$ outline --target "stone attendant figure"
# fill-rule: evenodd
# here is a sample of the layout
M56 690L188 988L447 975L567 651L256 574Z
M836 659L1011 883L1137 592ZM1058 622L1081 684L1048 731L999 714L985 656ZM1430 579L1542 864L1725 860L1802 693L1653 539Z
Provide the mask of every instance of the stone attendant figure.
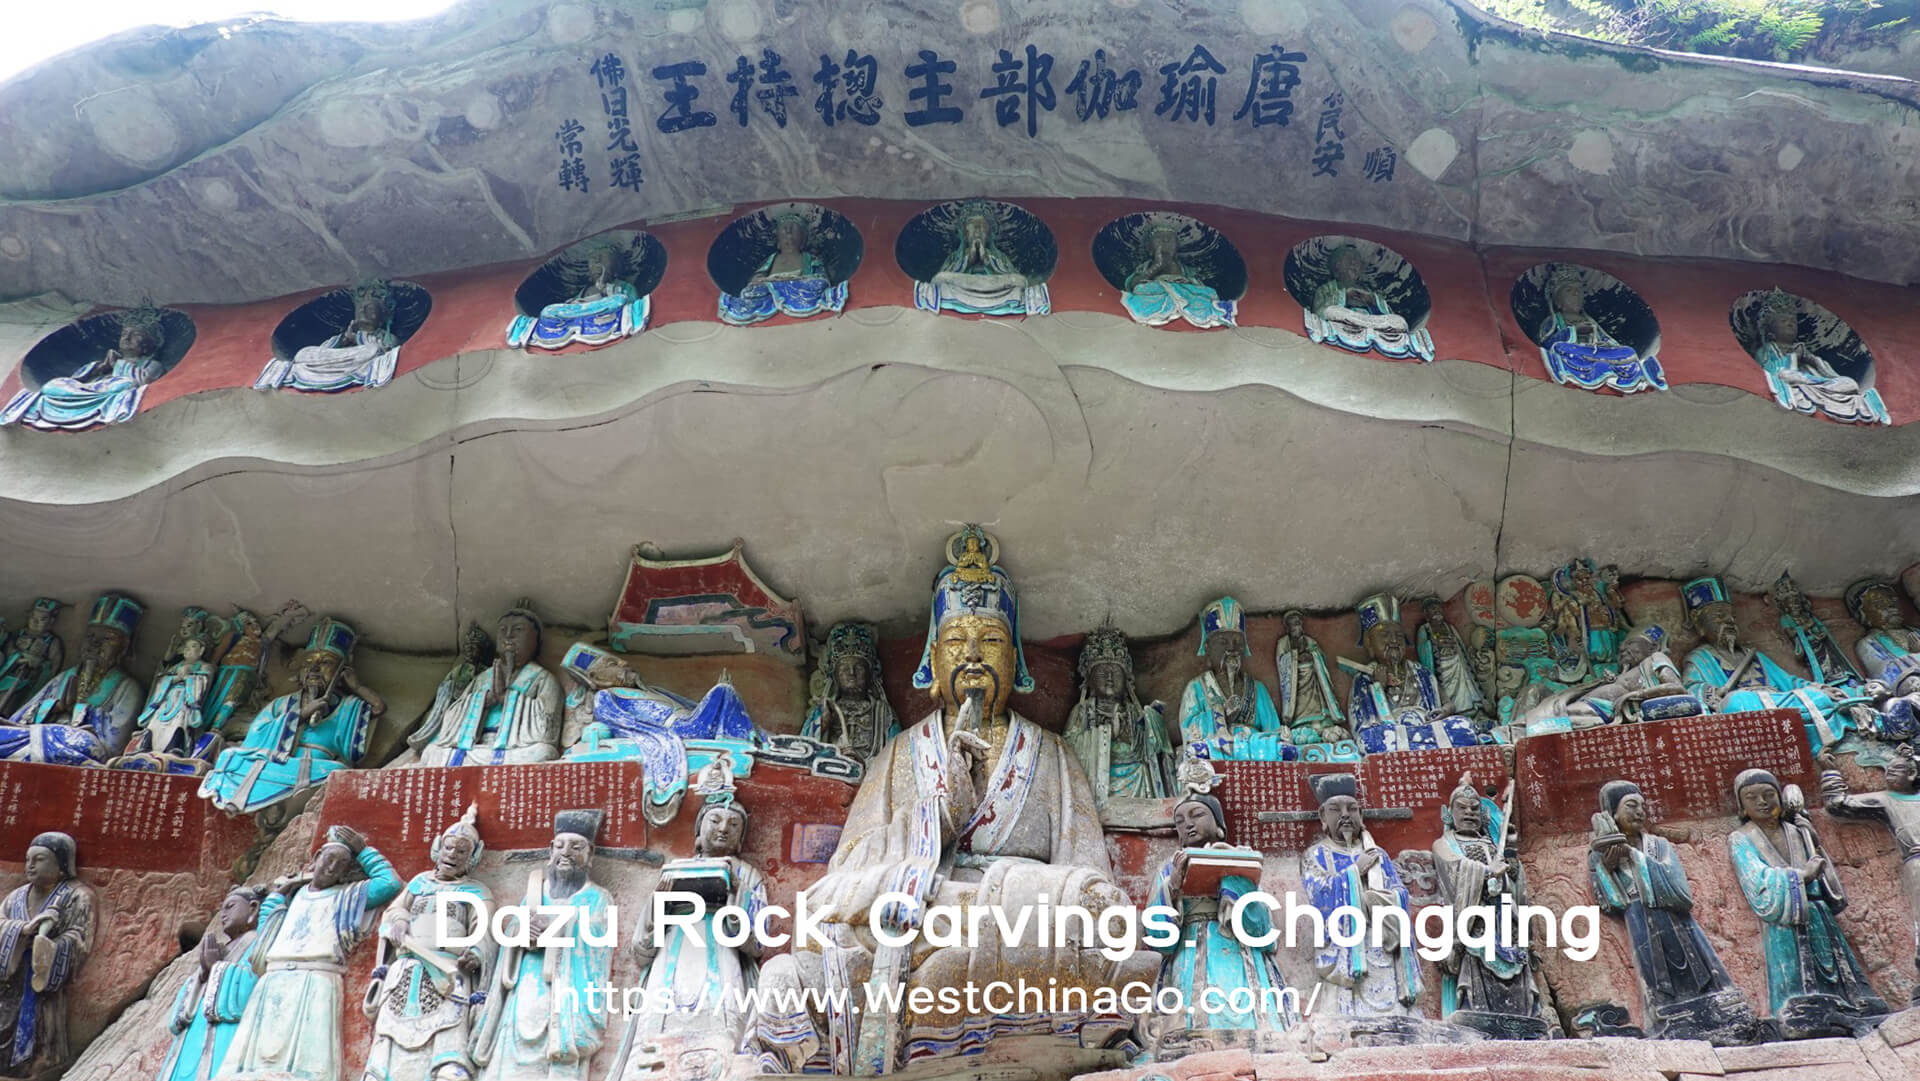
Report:
M58 674L20 707L0 728L0 759L69 765L101 765L125 746L145 698L141 686L122 666L144 609L139 603L125 596L106 594L96 601L79 647L79 664Z
M0 904L0 1059L7 1077L55 1077L70 1058L69 997L72 985L92 952L96 926L94 890L78 881L75 842L66 833L48 832L32 838L25 855L26 882L12 890Z
M615 932L611 919L614 901L610 891L588 878L601 814L597 811L565 811L557 814L547 862L530 873L521 903L529 910L528 927L534 946L502 946L485 1004L476 1022L473 1053L481 1081L586 1081L591 1060L604 1041L608 1013L595 1009L588 988L610 984ZM539 909L542 905L571 910L567 933L573 937L570 945L538 946L538 939L557 917Z
M206 731L202 708L215 676L215 667L204 659L210 641L203 630L190 634L181 641L181 659L163 673L154 686L145 708L136 721L136 730L121 756L107 763L113 767L196 776L205 773L218 750L219 735Z
M1800 338L1799 303L1791 295L1777 289L1768 295L1761 312L1761 340L1751 354L1766 372L1769 386L1780 406L1807 415L1823 414L1841 422L1889 424L1891 419L1877 390L1863 387L1857 380L1839 374L1819 353Z
M1524 905L1528 902L1521 865L1510 859L1511 843L1503 811L1474 786L1469 775L1456 787L1442 813L1444 832L1432 847L1441 899L1459 913L1472 906ZM1553 1026L1546 1018L1547 1005L1536 984L1529 950L1510 941L1495 943L1490 954L1456 943L1443 961L1442 1012L1443 1019L1506 1037L1533 1038L1548 1035Z
M1384 298L1366 282L1367 257L1354 245L1342 245L1329 252L1327 266L1330 277L1317 285L1305 317L1309 337L1316 342L1329 342L1356 352L1373 351L1392 358L1417 357L1424 362L1433 360L1433 340L1425 329L1411 330L1406 319L1392 310Z
M43 430L72 430L126 421L138 410L145 386L161 375L160 350L164 343L163 313L157 309L143 308L119 314L118 349L109 349L101 360L83 366L70 375L50 379L37 390L21 389L0 411L0 426L22 423Z
M420 764L430 766L523 764L557 759L564 720L561 687L555 676L538 662L542 641L542 624L525 599L501 616L497 626L498 653L490 667L478 673L455 703L440 716L438 729L425 738Z
M1583 659L1595 679L1608 679L1620 669L1619 647L1627 626L1625 615L1606 577L1597 572L1590 559L1580 558L1557 570L1553 575L1549 601L1552 613L1552 636L1558 654Z
M1383 594L1367 598L1357 609L1362 642L1371 660L1366 666L1343 662L1356 670L1350 693L1349 717L1364 750L1369 753L1454 746L1471 746L1479 741L1478 732L1468 718L1450 713L1441 703L1438 683L1432 672L1409 656L1409 639L1399 621L1398 600Z
M384 711L384 701L356 680L350 665L356 636L351 626L328 618L315 627L299 665L296 690L269 702L254 718L241 745L224 749L201 784L200 794L225 811L250 814L275 805L324 782L331 771L352 766L364 754L372 722Z
M447 714L462 697L478 675L492 665L494 656L494 639L478 621L470 622L459 643L460 661L444 675L436 689L435 697L417 725L407 736L407 743L416 748L423 747L433 736L441 731Z
M1285 630L1276 644L1276 661L1279 716L1296 745L1349 740L1353 735L1346 727L1332 684L1324 653L1318 643L1306 632L1304 612L1289 610L1282 616Z
M615 1081L642 1081L672 1066L677 1056L652 1050L663 1036L678 1042L680 1050L699 1045L731 1057L750 1025L750 1012L736 1006L755 984L761 941L752 935L736 949L716 942L717 912L723 906L735 907L754 918L769 902L762 872L740 856L748 824L746 807L738 802L725 756L707 768L700 784L705 800L696 819L695 856L666 863L655 890L699 894L705 899L707 916L699 928L669 927L662 944L655 946L651 899L643 908L633 934L634 953L649 999L671 1000L672 1011L647 1010L632 1017L625 1036Z
M251 965L260 977L214 1081L346 1081L346 1066L342 1057L344 969L351 953L369 934L375 911L398 895L403 884L386 858L349 827L335 824L304 874L276 879L260 912L261 929ZM353 881L356 869L366 877Z
M1125 635L1109 622L1088 634L1078 663L1083 693L1067 719L1065 737L1086 773L1097 803L1104 807L1110 798L1163 799L1172 791L1173 753L1161 701L1141 705L1135 690L1132 661Z
M800 735L837 748L848 756L862 762L874 758L899 730L899 723L885 695L873 626L848 622L833 626L812 681L812 703L801 728Z
M244 609L236 609L227 633L231 643L218 660L214 686L203 711L208 731L223 731L232 718L261 704L261 681L265 671L269 643L277 642L283 632L311 618L313 613L296 600L284 603L264 624L257 615Z
M1088 989L1125 984L1125 971L1092 950L1059 950L1035 944L1031 935L1010 944L988 919L976 946L935 947L916 935L912 946L882 946L868 913L894 933L913 928L928 905L955 905L963 915L979 906L1015 913L1046 896L1053 905L1083 905L1096 912L1127 900L1111 880L1104 834L1090 788L1064 741L1009 709L1010 694L1033 689L1019 644L1017 609L1010 579L995 563L998 542L975 525L948 539L948 562L935 581L927 644L913 684L933 692L939 708L894 739L868 767L825 875L807 890L808 904L834 910L823 930L835 945L826 953L798 948L763 964L760 986L770 994L822 987L890 994L1015 978ZM765 1071L793 1072L824 1047L833 1072L875 1074L897 1065L915 1045L932 1054L952 1054L955 1046L1006 1031L1004 1018L934 1011L913 1018L928 1040L918 1046L904 1016L871 1007L858 1015L770 1011L759 1014L751 1042ZM1021 1030L1079 1035L1084 1045L1101 1047L1113 1032L1093 1032L1086 1017L1045 1015ZM922 907L891 903L872 910L876 899L888 892L904 892Z
M1651 1039L1706 1039L1719 1044L1751 1042L1757 1018L1729 977L1692 913L1694 902L1686 872L1671 841L1651 831L1645 799L1637 784L1617 779L1602 785L1588 860L1590 891L1603 912L1625 919L1643 992L1643 1027Z
M949 310L964 313L995 315L1045 315L1051 311L1047 285L1031 281L995 242L997 215L992 207L975 205L960 211L958 243L930 282L915 283L915 306L928 311Z
M1890 1009L1871 988L1835 917L1848 903L1843 886L1802 808L1787 810L1781 785L1769 771L1748 768L1737 776L1734 786L1741 824L1729 837L1732 863L1748 904L1762 922L1762 945L1766 961L1770 1010L1788 1039L1847 1034L1874 1023Z
M1411 914L1410 896L1391 860L1365 828L1356 778L1350 774L1320 774L1308 778L1320 810L1321 833L1300 859L1303 880L1309 900L1331 923L1334 913L1345 906L1358 910L1370 934L1375 909L1398 908ZM1380 946L1371 945L1370 937L1353 946L1341 946L1328 939L1315 954L1315 971L1320 983L1319 1002L1341 1017L1410 1016L1421 987L1419 962L1412 940L1394 940L1393 923L1382 923L1386 936Z
M1180 914L1181 933L1174 943L1163 947L1160 988L1177 988L1189 1004L1225 1005L1221 1008L1197 1007L1186 1028L1177 1016L1166 1018L1154 1051L1162 1058L1225 1046L1259 1046L1261 1034L1282 1032L1298 1019L1290 998L1279 995L1287 987L1273 960L1274 943L1256 947L1238 939L1229 914L1240 899L1258 891L1259 854L1227 844L1224 810L1217 797L1191 790L1174 809L1174 826L1180 848L1157 870L1147 904L1172 907ZM1249 935L1264 936L1272 930L1273 912L1258 901L1248 903L1241 921ZM1217 868L1209 875L1196 874L1195 861L1205 861L1212 853L1242 855L1245 872Z
M556 350L575 343L598 346L627 337L645 328L649 311L649 298L640 296L632 282L623 279L625 249L615 241L596 241L585 254L584 267L575 262L578 287L567 301L545 305L537 317L519 315L510 323L506 343L511 347Z
M1211 755L1223 759L1280 761L1294 759L1298 754L1265 686L1245 671L1245 659L1252 654L1246 638L1244 613L1238 601L1228 596L1212 602L1201 614L1201 640L1198 653L1207 660L1208 670L1188 683L1182 697L1180 727L1184 743L1205 743Z
M446 923L439 922L437 896L444 894L478 901L491 913L492 891L471 876L485 849L475 824L477 808L470 806L464 815L431 844L432 869L415 875L379 920L378 957L361 1006L372 1020L373 1035L361 1081L472 1081L475 1071L469 1048L471 1014L488 984L494 940L484 935L476 946L447 946L447 938L465 938L481 927L482 915L468 903L446 902Z
M1455 628L1446 620L1442 603L1438 598L1431 597L1421 600L1423 619L1416 632L1416 654L1421 665L1434 674L1442 709L1461 715L1471 715L1481 710L1484 700L1465 645Z
M1640 357L1635 349L1616 340L1584 307L1588 296L1585 276L1573 266L1557 266L1545 284L1550 312L1535 333L1547 369L1556 382L1591 390L1608 387L1626 394L1644 389L1667 390L1668 383L1656 356Z
M1901 741L1920 737L1920 632L1906 626L1894 584L1884 579L1868 579L1852 584L1844 596L1851 615L1867 631L1855 644L1855 652L1880 710L1874 734L1882 740Z
M723 322L738 326L752 325L782 313L800 319L827 311L840 312L849 296L847 283L830 283L825 264L812 250L812 223L802 213L782 214L775 222L775 250L761 263L739 295L721 294L718 313Z
M1899 884L1914 925L1915 965L1920 969L1920 761L1916 761L1916 746L1903 743L1884 768L1885 790L1877 793L1851 794L1831 755L1823 759L1820 783L1826 810L1837 817L1881 821L1891 832L1894 849L1900 858ZM1914 1004L1920 1005L1920 983L1913 993Z
M257 941L256 923L266 891L261 887L239 886L229 892L198 946L198 966L191 978L178 989L170 1024L174 1039L157 1081L209 1081L220 1068L258 980L251 958Z
M0 718L9 717L56 672L60 671L64 653L64 642L53 629L61 603L48 597L36 600L23 629L5 640L5 649L0 651Z
M1687 687L1715 712L1775 709L1790 709L1802 715L1814 754L1840 740L1853 724L1847 708L1863 699L1859 693L1827 686L1790 674L1760 651L1741 648L1733 608L1718 578L1704 577L1686 583L1681 591L1690 619L1704 641L1687 655L1684 672Z
M1789 573L1783 572L1772 587L1769 596L1779 614L1781 628L1794 643L1796 655L1808 666L1813 682L1837 688L1844 687L1857 690L1864 681L1861 674L1835 641L1825 624L1813 611L1810 603Z
M1221 299L1216 290L1192 275L1179 259L1180 229L1163 223L1149 229L1137 264L1125 279L1122 303L1135 321L1151 326L1160 326L1181 318L1195 327L1206 328L1235 325L1236 302Z
M384 387L395 375L400 345L391 328L394 300L389 282L376 279L361 283L352 289L352 315L348 326L322 344L301 348L290 361L276 357L268 362L253 386L262 390L282 388L319 392L335 392L360 387Z

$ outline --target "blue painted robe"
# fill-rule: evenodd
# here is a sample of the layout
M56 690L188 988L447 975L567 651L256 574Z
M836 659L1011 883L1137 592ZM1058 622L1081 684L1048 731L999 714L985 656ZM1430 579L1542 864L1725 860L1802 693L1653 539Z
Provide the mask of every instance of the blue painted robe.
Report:
M630 282L609 282L607 295L584 300L584 294L565 302L546 305L538 317L516 316L510 324L507 336L508 347L557 350L576 342L589 345L601 345L627 337L645 328L651 304L648 297L639 297Z
M1206 743L1211 757L1226 760L1255 761L1292 761L1298 754L1264 684L1250 676L1243 676L1252 698L1252 708L1246 717L1253 734L1238 736L1225 725L1226 700L1212 672L1207 672L1189 682L1183 695L1180 726L1184 743Z
M1179 275L1172 277L1143 277L1138 270L1127 279L1122 299L1123 305L1135 321L1150 326L1161 326L1180 318L1199 329L1235 325L1236 301L1220 299L1218 292L1204 283L1188 277L1182 267Z
M258 934L250 933L238 956L215 962L203 983L196 975L181 987L176 996L171 1025L175 1037L157 1081L209 1081L221 1065L259 977L253 970L252 956L259 943Z
M98 424L120 423L131 418L138 409L145 386L160 375L157 359L142 357L121 357L116 351L108 351L105 373L92 377L89 371L48 380L38 391L22 388L0 411L0 426L22 423L44 430L79 430Z
M1761 653L1744 670L1740 684L1720 704L1720 712L1784 709L1801 713L1814 755L1840 740L1852 726L1849 717L1838 709L1844 704L1821 686L1787 672ZM1739 660L1723 658L1715 647L1700 645L1688 654L1683 675L1689 690L1705 702L1710 702L1709 694L1725 686Z
M804 253L802 272L792 277L770 277L779 252L774 252L762 263L754 277L738 295L721 293L719 304L719 318L730 325L743 326L760 322L782 313L797 318L804 318L828 311L839 312L844 308L848 295L847 282L829 283L823 263L812 253Z
M1833 868L1812 883L1802 882L1799 868L1816 854L1809 834L1794 822L1781 822L1786 852L1778 851L1762 829L1752 822L1743 823L1729 838L1732 861L1743 892L1754 914L1762 920L1762 945L1767 965L1770 1010L1777 1017L1793 999L1812 994L1837 996L1865 1012L1887 1013L1886 1004L1873 992L1834 915L1846 903Z
M1595 901L1604 913L1624 917L1645 996L1643 1025L1654 1033L1660 1007L1717 992L1732 985L1708 939L1692 916L1693 899L1686 873L1672 844L1656 834L1645 833L1637 847L1629 847L1628 864L1618 872L1603 865L1601 852L1589 851L1589 882Z
M1557 383L1595 390L1606 387L1626 394L1645 389L1667 390L1668 383L1657 357L1640 358L1637 351L1614 340L1597 322L1583 325L1592 340L1584 343L1579 340L1580 330L1569 323L1556 311L1539 329L1538 338L1546 343L1540 349L1550 375Z
M95 684L93 692L80 702L84 707L84 724L71 724L72 713L55 715L55 710L69 683L78 677L78 668L69 668L49 682L0 727L0 760L86 766L102 764L125 747L144 698L139 683L119 669L111 670Z
M8 1076L31 1076L57 1064L64 1065L69 1058L69 1000L73 982L92 951L96 926L96 902L92 889L71 877L53 886L37 909L30 909L30 885L17 886L0 904L0 1072ZM27 932L28 922L43 911L56 915L52 930L53 955L45 990L34 991L31 978L34 935Z
M331 710L309 725L295 725L302 696L297 692L271 700L255 717L241 746L223 749L198 792L223 810L251 813L280 802L321 783L334 770L351 767L365 752L371 721L366 702L350 694L340 696Z
M1379 885L1371 886L1358 874L1357 863L1368 848L1378 849L1364 834L1359 851L1345 851L1322 839L1311 845L1301 857L1303 881L1309 901L1330 921L1334 911L1346 906L1363 910L1368 935L1356 946L1339 946L1329 937L1314 958L1323 983L1316 1009L1330 1009L1338 1016L1409 1015L1422 986L1418 957L1411 939L1396 951L1371 945L1371 909L1390 903L1411 915L1410 895L1391 860L1381 851ZM1341 982L1327 980L1328 973L1340 974ZM1390 935L1392 924L1382 924L1383 930Z
M546 1081L586 1081L590 1062L604 1040L609 1017L603 1010L588 1010L588 987L609 984L613 960L613 947L586 945L585 936L604 941L614 933L609 916L615 902L605 888L590 881L569 897L553 899L546 892L543 868L532 871L522 905L554 904L572 907L579 912L571 927L574 945L530 948L503 947L488 997L477 1023L474 1061L481 1065L480 1080L540 1078ZM503 981L512 977L510 990Z
M1170 858L1157 871L1147 905L1172 907L1180 913L1181 931L1173 945L1157 947L1164 955L1158 986L1180 988L1191 1015L1187 1026L1192 1029L1285 1031L1298 1018L1292 1014L1292 995L1283 1001L1274 994L1287 986L1272 960L1272 945L1257 947L1242 944L1233 934L1230 915L1234 902L1258 889L1258 883L1238 874L1223 876L1217 896L1195 897L1177 894L1172 878L1173 862ZM1254 901L1243 910L1242 923L1249 935L1262 936L1273 930L1273 913L1267 905ZM1233 991L1252 991L1252 1002L1244 992L1230 1000Z
M1356 671L1350 691L1349 714L1356 736L1366 753L1471 746L1480 742L1479 733L1467 718L1459 716L1442 716L1437 685L1432 673L1417 663L1407 662L1416 695L1415 705L1396 710L1387 689L1368 671Z

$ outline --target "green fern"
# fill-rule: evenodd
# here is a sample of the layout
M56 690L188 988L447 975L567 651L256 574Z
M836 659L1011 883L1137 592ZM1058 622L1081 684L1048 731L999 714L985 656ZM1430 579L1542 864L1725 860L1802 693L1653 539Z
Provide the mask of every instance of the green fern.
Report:
M1705 52L1713 51L1713 46L1728 46L1738 40L1737 29L1740 19L1727 19L1693 35L1687 40L1690 51Z

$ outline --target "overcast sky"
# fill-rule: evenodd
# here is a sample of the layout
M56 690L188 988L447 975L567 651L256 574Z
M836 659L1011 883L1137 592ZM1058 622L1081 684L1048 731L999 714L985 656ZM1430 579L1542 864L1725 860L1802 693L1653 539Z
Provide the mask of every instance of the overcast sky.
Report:
M0 34L0 81L46 59L119 32L144 25L184 26L230 19L238 15L265 12L289 19L309 21L392 21L426 16L450 7L456 0L201 0L90 0L80 8L46 0L6 0L5 32Z

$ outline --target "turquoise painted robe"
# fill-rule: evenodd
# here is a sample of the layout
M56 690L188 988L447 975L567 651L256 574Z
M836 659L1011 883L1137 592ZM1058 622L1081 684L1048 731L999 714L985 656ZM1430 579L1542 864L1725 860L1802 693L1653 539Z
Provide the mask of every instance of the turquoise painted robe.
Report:
M1188 744L1204 742L1212 756L1223 760L1274 761L1294 760L1297 752L1264 684L1250 676L1244 678L1252 697L1252 707L1247 717L1247 726L1254 731L1251 736L1236 736L1225 722L1225 697L1212 671L1191 680L1183 693L1180 723L1183 741Z
M503 948L478 1027L474 1058L481 1067L480 1081L586 1081L590 1062L604 1041L609 1014L588 1008L587 987L609 984L613 959L613 947L588 945L584 938L609 941L616 930L609 923L614 900L604 887L589 881L568 898L549 899L542 868L531 872L523 905L555 904L571 907L579 912L570 929L575 943L570 946Z
M475 898L492 910L492 893L484 884L470 878L446 882L430 870L415 875L381 918L380 937L391 945L386 974L369 993L376 996L372 1039L360 1081L418 1081L443 1068L473 1071L469 1045L471 1016L476 1009L467 1000L485 988L493 953L492 938L484 935L477 947L483 965L476 981L457 966L465 948L444 946L437 933L436 895L444 893ZM464 904L448 903L447 935L470 934L480 916Z
M1728 694L1719 707L1720 712L1785 709L1801 713L1814 755L1840 740L1852 726L1848 716L1838 710L1841 704L1823 687L1786 671L1763 654L1758 654L1745 670L1739 686ZM1722 657L1716 647L1703 645L1688 653L1683 674L1688 689L1706 703L1728 681L1739 661Z
M1761 943L1766 960L1770 1011L1777 1016L1796 998L1816 994L1837 996L1866 1013L1886 1013L1888 1007L1873 991L1834 916L1845 904L1845 896L1833 867L1813 883L1803 882L1798 868L1817 854L1810 832L1793 822L1781 822L1784 851L1778 850L1760 826L1747 821L1729 837L1732 862L1750 908L1763 921Z
M49 379L39 390L21 389L0 411L0 426L22 423L44 430L73 430L128 420L137 412L146 385L161 375L158 359L145 357L123 357L111 350L103 364L95 364L74 375Z
M1179 988L1190 1013L1185 1027L1191 1030L1254 1029L1285 1031L1294 1020L1291 992L1283 999L1276 993L1287 987L1272 958L1272 946L1255 947L1242 944L1233 934L1230 915L1234 902L1258 889L1258 884L1241 875L1224 876L1217 896L1195 897L1178 895L1173 882L1173 862L1171 858L1160 866L1150 893L1148 906L1167 905L1180 913L1181 932L1173 945L1158 948L1165 955L1158 986ZM1250 903L1243 913L1242 924L1250 935L1263 936L1272 930L1272 910L1263 903ZM1234 990L1252 991L1251 1003L1246 993L1234 996ZM1179 1028L1178 1020L1170 1017L1171 1027Z
M260 939L250 931L238 954L215 963L202 981L197 976L182 986L176 996L171 1025L175 1038L158 1077L159 1081L209 1081L220 1068L259 977L253 970L252 957Z
M243 744L223 750L200 786L200 795L224 810L251 813L280 802L305 789L320 784L335 770L349 767L364 754L372 719L363 699L343 694L328 712L309 725L296 725L302 695L297 692L270 701L251 722Z
M583 294L565 302L546 305L538 317L517 315L508 327L507 344L514 348L538 348L557 350L574 343L597 346L621 339L644 329L649 313L649 298L638 296L632 284L621 281L607 284L606 295L588 298Z
M1199 329L1235 325L1236 303L1231 300L1222 300L1215 289L1187 275L1184 267L1179 267L1177 275L1164 277L1146 277L1143 269L1129 275L1122 298L1123 305L1135 321L1151 326L1160 326L1181 318Z

